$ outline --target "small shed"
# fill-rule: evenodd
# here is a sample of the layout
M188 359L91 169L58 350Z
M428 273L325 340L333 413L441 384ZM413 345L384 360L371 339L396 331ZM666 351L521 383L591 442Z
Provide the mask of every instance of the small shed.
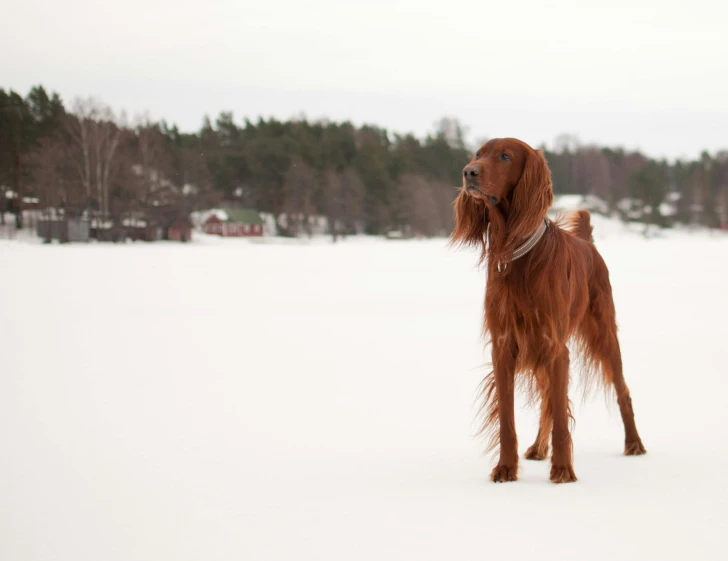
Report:
M168 227L168 239L172 241L177 241L186 242L191 241L192 235L192 223L188 216L175 219Z
M156 221L151 221L147 218L131 217L123 220L121 224L125 227L127 237L133 241L143 241L148 242L157 241L163 239L163 230Z
M57 240L62 243L75 242L88 242L90 235L89 221L80 218L66 217L68 218L44 219L39 220L36 225L37 235L42 238L47 243L53 240Z
M135 225L127 227L127 234L130 239L134 241L141 241L150 242L160 240L162 239L162 229L154 225L146 224L135 224Z
M227 237L239 237L262 236L264 222L257 210L251 209L230 209L225 211L226 218L224 219L217 214L213 214L203 223L202 228L205 233Z

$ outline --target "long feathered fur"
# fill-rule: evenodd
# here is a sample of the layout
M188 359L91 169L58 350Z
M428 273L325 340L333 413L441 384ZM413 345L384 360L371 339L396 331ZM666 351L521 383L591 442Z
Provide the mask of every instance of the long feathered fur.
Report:
M537 439L526 455L533 459L543 459L548 448L549 433L553 427L554 462L551 479L557 482L576 480L571 464L571 438L567 431L573 420L567 394L569 355L574 354L580 367L584 396L594 387L616 392L625 427L625 453L645 453L635 426L629 392L623 378L614 307L607 269L593 242L589 211L581 210L557 221L550 221L547 231L533 250L517 261L510 262L514 249L536 230L553 201L550 172L542 154L513 139L496 139L504 149L522 155L523 169L514 187L509 190L506 177L500 178L496 161L478 157L470 165L481 165L484 171L469 176L479 178L489 172L486 189L497 189L504 195L496 206L486 204L484 199L465 189L461 190L454 204L456 225L451 238L451 244L478 247L481 261L487 263L487 285L483 331L493 350L493 367L480 384L479 435L487 441L487 450L501 453L499 463L492 475L494 481L515 480L517 471L516 441L512 397L505 404L498 388L509 384L518 386L532 404L541 403L541 423ZM491 154L492 141L482 147L479 153ZM508 420L504 434L500 424L504 418Z

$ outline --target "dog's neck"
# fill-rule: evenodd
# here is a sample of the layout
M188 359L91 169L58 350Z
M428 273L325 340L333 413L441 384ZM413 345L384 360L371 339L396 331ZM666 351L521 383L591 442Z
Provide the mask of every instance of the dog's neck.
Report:
M496 267L499 272L505 271L509 263L511 263L525 256L535 248L544 235L549 226L548 218L544 217L534 231L528 236L521 240L510 240L507 231L504 233L506 222L495 225L492 222L488 230L489 260L495 263Z

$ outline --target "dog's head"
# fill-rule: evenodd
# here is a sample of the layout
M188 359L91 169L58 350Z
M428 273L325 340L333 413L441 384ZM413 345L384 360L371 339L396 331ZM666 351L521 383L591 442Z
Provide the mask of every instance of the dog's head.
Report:
M511 243L516 244L531 234L537 227L551 205L553 198L550 170L541 152L535 150L522 141L511 138L491 139L480 147L463 171L463 184L455 203L455 228L452 235L452 242L458 244L481 246L485 257L486 235L490 224L492 231L492 236L508 250Z

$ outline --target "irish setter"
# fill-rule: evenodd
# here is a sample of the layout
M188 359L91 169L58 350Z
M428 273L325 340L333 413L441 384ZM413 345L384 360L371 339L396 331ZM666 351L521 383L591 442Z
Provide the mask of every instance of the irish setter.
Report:
M595 382L608 390L615 390L625 430L625 455L637 455L646 453L636 428L630 394L623 375L614 306L607 266L594 246L589 211L580 210L562 222L553 222L546 217L553 198L550 170L541 152L516 139L490 139L475 154L463 171L463 185L454 204L456 223L451 243L479 247L482 261L487 262L484 329L492 345L492 370L483 381L482 432L490 437L490 449L499 448L499 460L490 477L493 482L516 481L518 469L518 456L514 414L514 390L517 383L522 383L534 401L540 397L540 423L536 439L525 455L525 459L544 460L549 453L549 434L553 450L550 479L557 484L577 480L572 463L572 445L569 422L572 418L568 396L570 354L567 345L570 341L582 359L587 383Z

